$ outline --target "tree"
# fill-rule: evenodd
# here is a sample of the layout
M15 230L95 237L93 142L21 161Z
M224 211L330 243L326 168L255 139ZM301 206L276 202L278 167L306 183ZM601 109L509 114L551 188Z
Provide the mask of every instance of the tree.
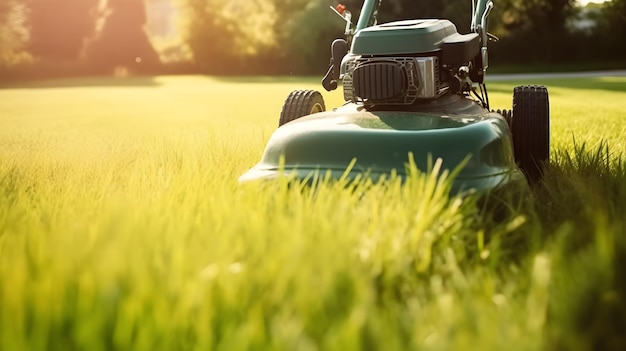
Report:
M237 24L223 15L223 9L226 3L224 0L181 0L179 6L179 12L183 20L181 30L184 40L189 47L193 55L195 62L202 71L209 73L219 73L229 70L232 63L230 58L236 55L236 50L232 44L232 39L238 35L238 31Z
M308 0L292 1L281 0L276 2L279 10L279 19L275 29L278 39L277 55L284 61L285 73L316 74L323 75L328 68L330 55L330 46L333 40L342 37L345 23L330 10L327 0L306 1Z
M363 0L179 0L180 14L184 21L183 29L185 41L193 53L196 62L205 72L223 74L268 73L320 74L325 71L330 55L329 46L333 39L342 37L344 23L328 9L329 5L345 4L353 15L353 23L357 20ZM490 48L493 59L523 62L552 62L568 59L581 51L574 35L568 31L567 22L576 13L575 0L498 0L489 19L489 31L503 40ZM450 18L461 34L470 32L471 10L471 0L384 0L379 10L379 23L405 19L434 18ZM612 0L617 3L622 3L626 0ZM618 15L625 12L614 10Z
M0 66L9 66L18 62L21 56L20 53L27 38L28 34L23 22L25 7L18 0L3 0L0 4Z
M144 29L146 21L146 10L143 0L107 0L103 26L85 49L86 60L92 65L98 69L109 72L114 68L123 67L136 72L152 72L157 69L160 63L159 57L152 45Z
M30 39L28 45L28 51L37 57L56 60L75 60L80 56L86 39L92 36L94 32L98 15L97 11L99 0L25 0L29 11L28 24L30 31Z
M267 64L272 56L276 43L274 25L277 19L277 12L273 2L269 0L179 0L179 11L183 20L181 29L185 41L193 54L195 63L206 73L217 74L240 74L256 72L260 69L267 70L271 69Z
M626 41L626 0L611 0L605 4L601 11L602 15L598 20L598 28L596 32L597 40L602 43L608 59L613 60L622 59L626 58L626 47L624 44Z
M567 59L571 52L571 36L567 28L567 20L576 14L575 0L503 0L498 3L496 17L499 22L496 34L502 38L502 42L495 46L497 56L510 60L525 62L553 62Z

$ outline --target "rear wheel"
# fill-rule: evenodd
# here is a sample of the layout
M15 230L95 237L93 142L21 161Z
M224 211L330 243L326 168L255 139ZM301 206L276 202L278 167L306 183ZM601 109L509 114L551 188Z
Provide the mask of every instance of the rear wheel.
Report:
M283 105L279 121L279 127L289 122L304 116L325 111L325 106L323 98L320 92L313 90L295 90L289 94Z
M519 86L514 88L513 97L513 112L511 120L511 129L512 133L515 158L516 162L531 183L535 182L541 179L544 167L549 162L550 125L549 116L549 100L547 87L531 85L529 86Z

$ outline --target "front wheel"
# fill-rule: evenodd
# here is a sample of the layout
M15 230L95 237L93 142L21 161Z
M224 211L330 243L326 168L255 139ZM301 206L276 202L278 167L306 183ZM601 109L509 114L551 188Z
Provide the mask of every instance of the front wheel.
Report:
M540 180L543 174L543 170L545 166L549 161L550 128L549 105L548 89L543 86L528 85L515 87L513 94L513 111L511 121L511 129L513 140L514 153L516 162L521 169L526 175L530 183Z
M295 90L289 94L283 105L280 116L279 123L279 127L287 123L304 116L325 111L325 106L323 98L320 92L313 90Z

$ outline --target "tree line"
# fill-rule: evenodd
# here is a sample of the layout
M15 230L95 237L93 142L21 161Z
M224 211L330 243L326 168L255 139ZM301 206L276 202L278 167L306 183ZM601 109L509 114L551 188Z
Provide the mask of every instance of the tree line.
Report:
M160 59L144 29L146 21L145 5L143 0L108 0L104 2L99 0L1 0L0 5L0 75L11 79L98 74L109 74L117 67L127 67L137 72L153 72L159 69Z
M146 3L159 0L1 0L0 5L0 76L20 78L54 75L111 74L121 67L130 72L148 74L179 71L213 74L321 74L327 66L330 54L329 46L333 39L342 37L344 24L328 7L338 5L337 0L173 0L180 38L174 51L172 47L156 48L146 31ZM492 62L517 64L551 64L592 61L624 61L626 54L626 0L614 0L584 10L573 0L497 0L489 21L490 31L501 39L490 47ZM453 21L461 33L469 32L471 0L385 0L378 13L380 22L416 18L447 18ZM356 18L363 0L342 0ZM172 52L189 54L169 57Z

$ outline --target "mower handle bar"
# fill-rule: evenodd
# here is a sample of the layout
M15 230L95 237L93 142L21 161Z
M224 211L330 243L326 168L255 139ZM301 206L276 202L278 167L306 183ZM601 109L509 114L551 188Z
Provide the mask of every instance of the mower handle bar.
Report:
M483 40L482 45L486 47L487 41L487 18L494 5L492 0L472 0L472 12L471 31L478 33ZM375 25L377 21L377 14L382 0L365 0L355 29L355 33L367 27Z
M361 11L358 22L357 21L356 32L367 27L372 26L376 24L377 18L378 9L380 5L382 0L365 0L363 5Z

